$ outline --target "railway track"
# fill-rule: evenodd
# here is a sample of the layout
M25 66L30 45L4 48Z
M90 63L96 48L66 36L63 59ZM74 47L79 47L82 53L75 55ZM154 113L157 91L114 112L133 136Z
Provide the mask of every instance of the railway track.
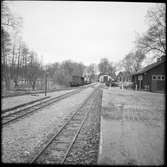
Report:
M76 140L82 128L82 127L87 119L88 115L92 108L93 104L94 104L96 99L99 94L99 88L95 88L95 90L89 96L80 106L73 114L68 120L58 131L55 135L50 138L46 144L42 146L38 153L35 154L35 155L30 162L30 164L54 164L63 164L68 156L72 147Z
M30 102L15 106L14 107L5 109L1 111L2 114L9 113L15 110L20 109L27 106L31 105L40 101L41 102L48 98L50 98L50 96L46 96L46 97L31 101Z
M4 98L13 97L19 96L30 95L34 95L44 93L46 92L43 90L38 90L40 91L35 91L25 92L15 93L7 95L3 95L0 97ZM71 88L57 89L47 90L47 93L60 91L67 90L72 90L76 88L73 88L69 87Z
M24 106L18 107L16 106L13 110L11 109L4 111L3 110L1 116L2 120L2 124L3 126L7 125L12 122L24 117L27 115L32 113L40 109L52 104L68 97L78 93L84 89L88 87L83 87L81 88L80 88L71 92L66 93L62 95L52 98L46 99L48 98L44 98L41 100L37 100L33 103L32 101L29 105L29 103L26 105L22 105Z
M10 94L8 95L1 95L2 98L14 97L19 96L29 95L33 95L40 94L46 92L43 90L39 90L37 91L23 92ZM78 88L76 87L69 87L67 88L57 89L47 90L47 93L60 91L67 90L74 90ZM82 85L84 86L80 86L83 87L88 86L86 85Z

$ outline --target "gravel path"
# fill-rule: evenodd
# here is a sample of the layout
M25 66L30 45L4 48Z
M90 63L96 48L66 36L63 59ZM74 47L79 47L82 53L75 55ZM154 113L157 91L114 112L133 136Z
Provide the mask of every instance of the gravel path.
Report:
M165 95L157 93L144 92L128 90L123 91L116 88L110 89L104 89L103 92L102 108L101 127L101 142L98 163L102 165L164 165L164 127Z
M84 124L73 146L72 147L71 151L67 158L65 162L65 164L74 164L81 165L79 164L86 165L93 165L97 164L97 160L99 144L100 136L100 122L101 106L102 94L102 90L98 90L98 91L93 98L93 102L91 104L91 110L88 116L88 118L86 122ZM84 106L85 110L87 109L87 106Z
M31 159L33 155L46 140L55 133L62 124L64 120L70 113L75 112L76 108L84 101L93 90L94 89L90 87L85 90L81 91L80 93L58 102L57 103L47 107L21 120L7 126L2 129L2 162L7 163L26 163Z

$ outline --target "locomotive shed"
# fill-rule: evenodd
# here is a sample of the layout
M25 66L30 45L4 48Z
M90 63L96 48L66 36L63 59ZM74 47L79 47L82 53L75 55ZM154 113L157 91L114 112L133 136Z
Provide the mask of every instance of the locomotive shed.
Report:
M164 130L164 94L145 92L141 92L130 90L122 90L117 87L108 87L101 83L96 83L84 86L82 88L78 87L75 90L81 90L40 109L22 118L3 126L2 131L2 163L55 164L80 164L97 165L95 164L118 165L122 164L131 165L140 165L144 164L151 165L160 165L164 163L163 152L164 140L163 142ZM74 90L69 90L67 91L63 91L48 93L48 96L57 97L73 92ZM19 104L23 104L27 101L22 100ZM40 99L41 95L37 98Z

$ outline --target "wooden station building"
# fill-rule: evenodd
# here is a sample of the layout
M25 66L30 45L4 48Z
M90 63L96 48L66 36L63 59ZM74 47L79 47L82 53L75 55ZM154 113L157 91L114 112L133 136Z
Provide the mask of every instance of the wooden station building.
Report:
M165 56L161 56L163 57L157 59L157 62L151 64L138 71L137 72L132 74L132 80L139 90L144 90L154 92L161 92L165 91L165 68L166 58Z

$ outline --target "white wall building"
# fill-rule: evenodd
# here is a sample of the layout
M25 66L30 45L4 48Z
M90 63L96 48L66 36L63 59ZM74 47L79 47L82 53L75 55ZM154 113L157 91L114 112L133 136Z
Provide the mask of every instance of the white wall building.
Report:
M102 83L105 82L105 80L107 79L108 82L110 79L112 82L114 79L110 76L109 75L100 75L100 77L99 77L99 82L102 82ZM106 79L105 78L106 78Z

